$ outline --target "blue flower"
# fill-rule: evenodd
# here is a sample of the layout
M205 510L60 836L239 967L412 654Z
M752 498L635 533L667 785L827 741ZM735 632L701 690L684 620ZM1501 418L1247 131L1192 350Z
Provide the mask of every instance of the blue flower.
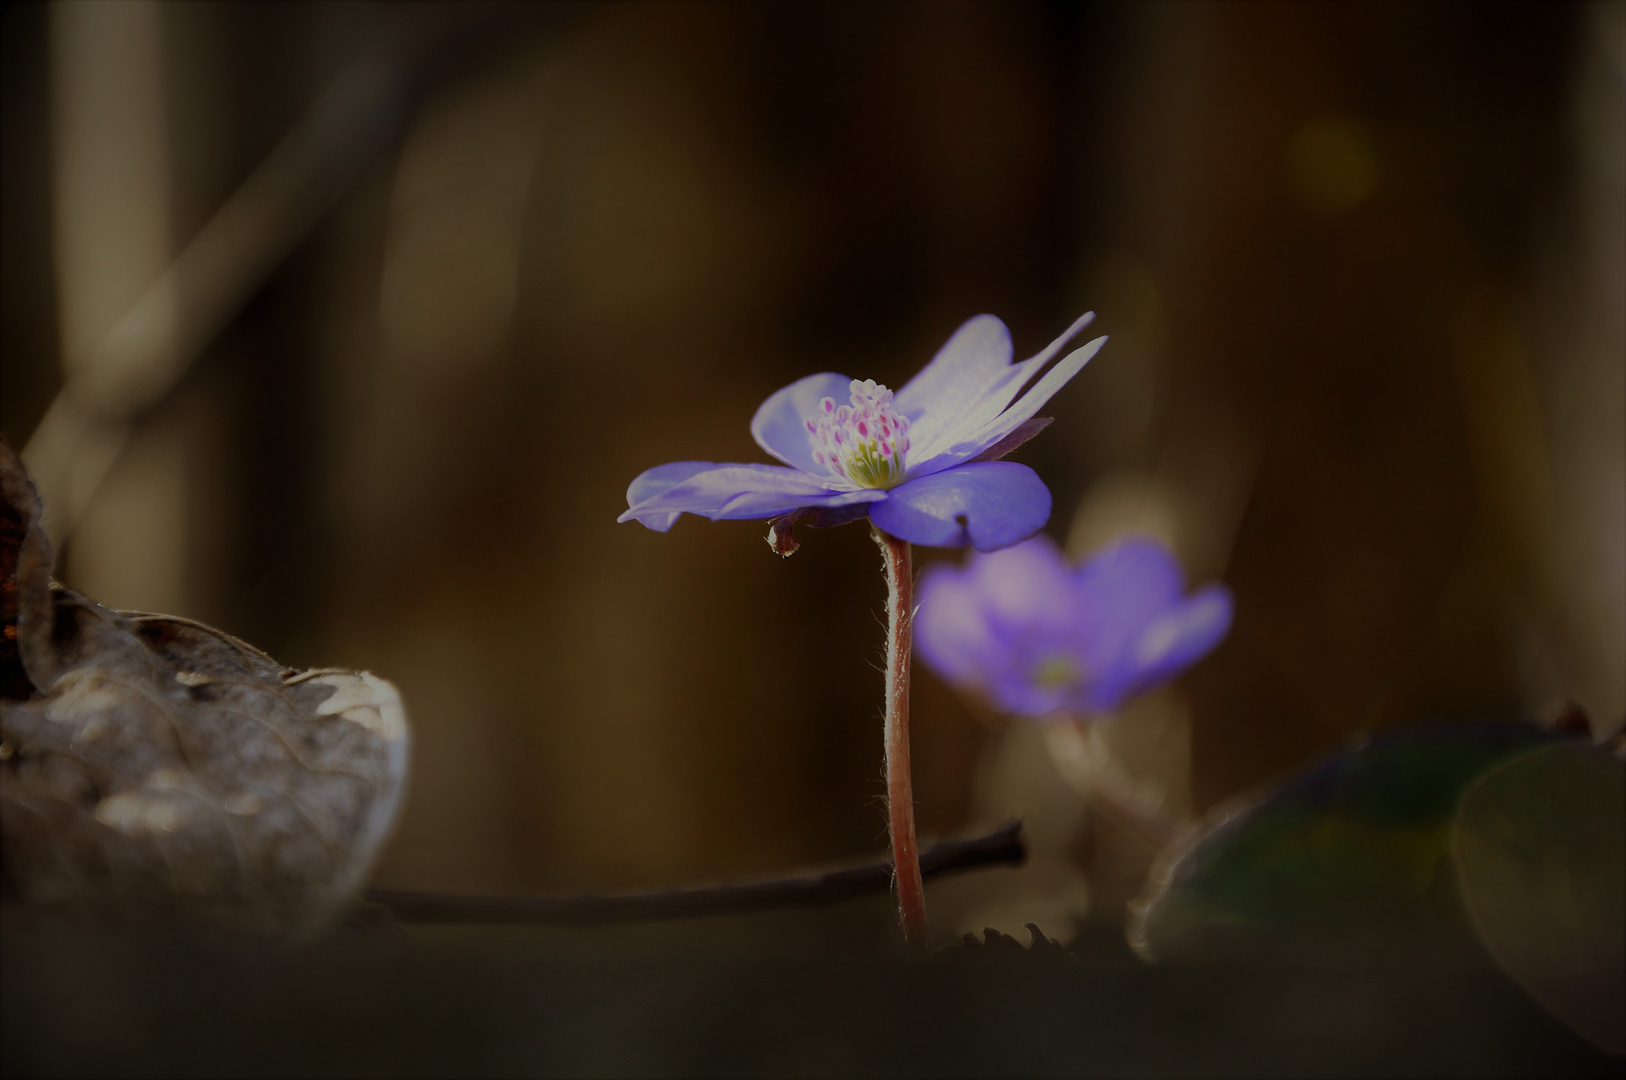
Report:
M1075 717L1111 711L1131 696L1174 678L1217 645L1229 630L1232 612L1231 593L1221 585L1211 585L1185 597L1182 569L1170 551L1154 541L1134 537L1109 547L1075 568L1068 566L1053 543L1043 536L992 554L974 556L964 568L939 563L923 575L915 627L917 652L945 681L984 692L1000 710L1028 717Z
M1042 353L1013 365L1010 332L998 318L986 314L965 322L927 367L895 394L884 386L831 373L811 375L773 394L758 410L750 427L758 445L784 465L676 462L645 471L628 487L628 509L618 520L636 520L656 531L667 531L684 511L718 520L807 517L813 525L831 525L866 517L888 535L917 544L951 547L970 543L983 552L1009 546L1037 532L1049 519L1052 497L1042 480L1027 466L998 460L1048 424L1037 411L1098 351L1107 338L1097 338L1063 358L1018 399L1018 394L1094 316L1086 313Z

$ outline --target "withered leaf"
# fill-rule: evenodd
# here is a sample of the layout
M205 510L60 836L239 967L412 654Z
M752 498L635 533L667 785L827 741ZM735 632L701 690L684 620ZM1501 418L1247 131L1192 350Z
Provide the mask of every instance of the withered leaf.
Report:
M290 669L226 633L181 618L110 610L50 580L51 548L40 525L41 503L13 452L0 441L0 485L3 489L4 648L0 656L0 863L11 886L26 904L112 921L156 921L256 931L307 931L327 926L351 904L394 821L406 781L410 738L399 696L392 685L365 672Z

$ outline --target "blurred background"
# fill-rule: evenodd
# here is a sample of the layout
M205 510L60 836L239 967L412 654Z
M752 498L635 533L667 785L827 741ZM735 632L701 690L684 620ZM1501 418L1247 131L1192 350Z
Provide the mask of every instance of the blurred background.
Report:
M179 614L220 626L291 665L364 667L400 685L417 739L410 801L376 881L394 888L571 892L753 874L880 850L882 578L864 526L808 532L794 559L772 556L761 523L683 520L666 536L614 522L635 474L671 459L762 460L747 425L760 401L798 376L829 369L899 387L968 316L998 313L1028 356L1089 308L1112 342L1052 403L1055 425L1021 452L1057 498L1049 533L1079 555L1129 530L1163 536L1199 581L1224 580L1237 596L1232 637L1178 685L1135 704L1110 733L1123 759L1193 813L1281 775L1363 731L1423 721L1531 717L1572 699L1607 733L1626 718L1626 5L1392 4L223 4L95 1L7 5L4 16L0 433L24 455L46 498L61 580L111 606ZM1088 813L1034 728L1008 728L917 671L915 761L922 830L946 835L1025 815L1037 857L1021 875L936 887L945 931L1001 918L1118 922L1151 852Z

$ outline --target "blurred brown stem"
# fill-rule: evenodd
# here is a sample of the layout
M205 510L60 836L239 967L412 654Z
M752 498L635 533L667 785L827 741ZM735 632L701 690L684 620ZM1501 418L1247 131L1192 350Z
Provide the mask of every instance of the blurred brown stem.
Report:
M1057 723L1051 727L1047 741L1054 761L1065 779L1100 813L1138 836L1153 849L1162 850L1181 840L1191 828L1190 823L1167 812L1158 793L1148 792L1134 781L1115 757L1092 723L1074 720Z
M69 358L71 373L21 452L50 511L48 527L56 544L65 539L121 453L137 417L169 393L183 374L374 160L400 137L419 102L435 82L513 39L529 22L566 21L578 10L564 6L470 4L448 6L410 5L389 9L376 41L318 97L309 110L202 227L152 285L87 355Z
M910 544L875 529L871 533L882 550L888 589L888 626L884 736L890 835L896 872L895 884L906 941L912 949L923 953L929 949L929 934L915 825L909 741L909 705L913 604L912 554Z
M1097 788L1086 797L1097 811L1130 831L1156 851L1161 851L1175 844L1186 834L1186 829L1162 816L1147 812L1110 790Z
M826 906L884 890L892 886L893 862L887 858L858 865L782 879L655 892L557 897L470 896L371 889L366 899L387 907L400 922L412 924L605 924L732 914L805 906ZM930 876L985 866L1022 863L1026 855L1019 820L977 838L941 842L921 853L916 875Z

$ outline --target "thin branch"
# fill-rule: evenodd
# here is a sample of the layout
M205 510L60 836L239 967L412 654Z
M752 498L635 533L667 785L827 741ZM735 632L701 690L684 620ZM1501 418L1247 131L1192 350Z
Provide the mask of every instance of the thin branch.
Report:
M476 4L389 22L356 62L329 85L307 112L87 356L74 358L73 371L35 429L21 455L51 512L46 523L56 544L64 540L121 453L138 415L168 394L189 367L373 161L399 139L417 105L433 83L484 46L496 46L512 37L535 8Z
M400 922L410 924L474 924L593 925L722 915L800 907L823 907L891 889L894 866L889 858L789 878L662 891L556 897L470 896L375 889L367 892L367 900L387 907ZM940 842L920 853L920 871L926 877L985 866L1022 864L1026 854L1019 820L978 838Z

